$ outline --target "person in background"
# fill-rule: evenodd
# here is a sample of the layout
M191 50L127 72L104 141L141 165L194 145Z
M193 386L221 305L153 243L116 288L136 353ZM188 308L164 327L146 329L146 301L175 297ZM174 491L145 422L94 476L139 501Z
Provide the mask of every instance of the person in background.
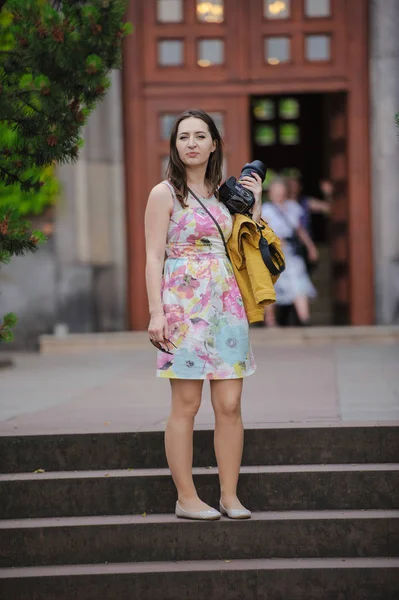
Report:
M298 176L290 175L287 180L288 192L288 198L297 202L303 210L300 222L301 225L308 233L312 238L311 221L311 213L320 213L325 215L329 215L331 211L331 203L333 192L333 184L328 180L320 180L320 186L324 199L322 200L306 195L302 193L302 186Z
M296 201L288 199L288 188L285 180L281 178L274 178L269 187L269 202L264 203L262 209L262 216L282 241L286 262L286 269L275 284L276 296L276 304L281 310L282 315L284 315L284 307L290 307L294 305L300 326L305 326L309 325L310 316L309 299L316 297L316 291L308 275L304 259L298 252L298 242L302 243L307 248L309 261L316 262L318 258L318 251L306 229L300 224L303 217L303 209ZM266 307L265 314L266 326L276 326L274 305ZM286 319L282 318L279 324L287 325Z

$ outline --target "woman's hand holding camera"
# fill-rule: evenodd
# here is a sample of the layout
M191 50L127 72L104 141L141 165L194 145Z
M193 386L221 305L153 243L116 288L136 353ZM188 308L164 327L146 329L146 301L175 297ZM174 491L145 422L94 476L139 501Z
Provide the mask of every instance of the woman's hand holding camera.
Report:
M239 180L239 183L253 194L255 199L255 202L252 208L252 217L255 222L259 223L261 218L262 196L262 180L256 172L252 172L252 177L246 176Z

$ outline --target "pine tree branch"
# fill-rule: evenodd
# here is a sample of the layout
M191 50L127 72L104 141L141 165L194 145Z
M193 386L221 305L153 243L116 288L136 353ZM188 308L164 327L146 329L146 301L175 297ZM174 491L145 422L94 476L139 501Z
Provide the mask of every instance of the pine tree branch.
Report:
M26 183L14 172L11 172L6 169L0 165L0 171L1 171L6 174L6 175L12 179L14 179L16 183L22 184Z
M41 92L38 90L14 90L11 92L7 92L7 101L27 95L35 93L39 94Z
M14 46L4 45L0 52L0 112L6 125L20 142L7 143L7 134L0 145L6 147L1 173L6 174L7 183L14 181L22 186L22 191L38 191L37 177L27 176L28 165L34 167L52 166L55 161L60 164L77 160L81 143L81 133L89 115L104 95L110 84L109 71L121 67L121 47L123 38L132 31L124 21L128 0L13 0L9 2L0 0L0 6L5 5L15 17L10 26L6 25L1 33L14 39ZM41 10L42 5L46 5L46 11Z
M21 126L25 128L25 129L30 135L34 136L38 135L38 131L32 128L29 124L33 122L31 117L22 118L18 118L13 116L6 120Z
M25 98L21 97L21 101L27 106L33 110L39 115L42 115L48 118L49 114L39 109L26 100Z
M33 129L30 125L31 122L32 124L32 120L28 118L24 119L11 118L10 121L12 124L16 124L25 129L24 134L25 137L27 132L32 137L39 135L39 133L38 129Z
M20 157L27 159L28 158L32 159L32 162L36 160L37 156L36 153L28 151L24 148L22 147L17 147L12 150L17 158ZM2 151L0 146L0 160L2 153L4 156L4 150Z

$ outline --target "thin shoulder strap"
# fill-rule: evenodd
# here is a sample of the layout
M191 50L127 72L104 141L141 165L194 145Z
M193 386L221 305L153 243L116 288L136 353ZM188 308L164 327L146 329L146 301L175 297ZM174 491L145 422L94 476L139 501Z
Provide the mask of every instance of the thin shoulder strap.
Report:
M285 263L283 255L279 251L274 244L269 245L262 233L263 226L259 226L256 222L255 224L260 234L259 248L265 265L273 275L280 275L285 269ZM210 212L197 196L193 192L189 187L188 190L199 203L212 219L217 227L224 244L226 254L230 261L231 262L223 232L216 220ZM276 267L272 259L275 259L278 266Z
M227 246L224 235L220 226L214 217L211 213L206 207L203 203L189 187L188 190L191 194L199 203L202 207L208 214L211 218L215 224L218 230L223 242L225 248L226 254L230 261L230 257L228 251Z
M273 208L274 209L278 212L286 223L296 232L297 227L291 221L288 216L284 213L284 211L280 209L277 205L272 202L271 204Z

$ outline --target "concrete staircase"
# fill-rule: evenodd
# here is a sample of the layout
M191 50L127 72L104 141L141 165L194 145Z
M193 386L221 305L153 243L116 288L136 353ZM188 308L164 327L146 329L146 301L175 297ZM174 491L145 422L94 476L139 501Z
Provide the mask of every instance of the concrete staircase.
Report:
M173 515L175 491L165 463L162 432L0 437L1 468L0 485L1 512L0 533L1 546L0 597L6 600L204 600L397 600L399 596L399 432L398 426L371 426L288 427L247 430L240 489L241 500L255 512L251 521L235 522L224 518L217 522L178 521ZM195 432L195 480L202 498L216 507L219 493L211 431Z

